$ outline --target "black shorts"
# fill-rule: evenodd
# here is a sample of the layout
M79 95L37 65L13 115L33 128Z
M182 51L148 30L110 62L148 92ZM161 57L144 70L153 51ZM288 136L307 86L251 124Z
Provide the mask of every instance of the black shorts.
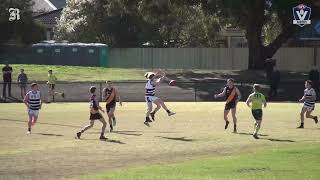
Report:
M263 113L262 109L254 109L256 110L252 110L252 114L255 120L262 120Z
M236 106L236 102L231 102L226 104L225 105L225 110L229 110L235 108Z
M55 88L55 84L47 84L49 85L49 89L52 90L56 89Z
M106 104L106 109L107 113L109 113L111 109L116 107L116 103L108 103L110 104Z
M98 120L102 118L102 115L99 113L94 113L96 114L90 113L90 120Z

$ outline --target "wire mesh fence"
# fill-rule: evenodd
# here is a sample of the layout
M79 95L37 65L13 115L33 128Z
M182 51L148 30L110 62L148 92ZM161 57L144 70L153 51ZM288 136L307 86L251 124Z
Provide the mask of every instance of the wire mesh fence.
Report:
M217 101L224 99L220 99L216 100L213 98L215 93L221 92L225 86L225 81L218 80L216 81L183 81L177 82L176 86L170 86L166 83L162 83L156 90L156 96L161 97L164 101L183 102ZM55 86L55 92L64 92L66 96L63 98L57 94L54 99L58 102L87 102L90 96L88 87L93 86L97 87L97 95L102 101L102 90L107 85L103 82L58 82ZM132 102L141 102L145 101L144 97L145 87L145 81L124 81L120 82L113 82L119 92L123 101ZM304 87L303 82L281 82L278 91L278 96L272 100L287 101L296 101L301 95L302 97ZM6 98L2 97L2 102L21 101L22 99L19 86L16 82L11 84L12 97ZM242 100L245 100L252 91L252 87L253 83L236 83L236 85L242 94ZM47 100L48 96L48 85L44 82L38 82L41 93L44 100ZM266 96L269 90L269 85L262 85L262 91ZM27 86L27 91L31 89L29 83ZM1 91L2 89L3 83L0 83Z

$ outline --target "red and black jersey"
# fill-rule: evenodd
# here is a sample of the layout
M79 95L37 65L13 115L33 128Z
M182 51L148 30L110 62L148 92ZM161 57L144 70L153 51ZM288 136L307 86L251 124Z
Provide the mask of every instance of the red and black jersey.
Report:
M225 88L226 92L226 103L228 104L235 103L238 98L238 94L236 92L236 87L234 86L231 88L230 89L227 85Z

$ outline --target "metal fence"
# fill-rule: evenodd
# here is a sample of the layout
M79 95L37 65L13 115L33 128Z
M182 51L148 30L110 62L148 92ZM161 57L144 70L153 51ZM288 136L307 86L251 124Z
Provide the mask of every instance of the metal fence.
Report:
M221 92L225 85L225 81L217 80L217 81L203 82L205 81L183 82L177 82L177 86L169 86L165 83L162 83L157 89L156 95L166 101L189 102L214 101L213 95L216 93ZM106 84L102 82L80 82L68 83L58 82L55 91L60 92L65 92L66 96L64 100L61 96L56 96L56 101L61 102L86 102L89 98L89 86L96 86L98 90L97 95L102 98L102 90ZM131 82L114 82L115 85L121 95L121 100L129 102L144 102L145 82L143 81L133 81ZM279 89L279 96L275 100L286 101L296 101L302 95L304 87L302 82L281 82ZM243 96L242 100L245 100L252 91L252 83L238 83L237 85ZM12 101L21 100L20 95L20 89L17 84L13 83L12 86L12 94L14 98L5 99L7 101ZM48 88L47 84L43 82L39 82L40 91L42 92L43 99L47 99L48 95ZM262 89L264 94L267 94L269 87L265 84ZM3 84L0 84L1 90Z
M115 68L132 68L151 69L155 68L180 69L197 69L230 70L246 70L248 67L248 59L249 53L248 48L112 48L108 50L107 60L108 58L107 66ZM293 71L306 71L310 70L311 65L316 64L320 67L320 48L280 48L274 56L277 60L277 63L280 70ZM0 54L0 63L5 60L7 60L11 63L39 64L61 64L61 61L53 61L52 53L45 58L33 57L29 51L23 52L25 54L19 54L19 52L12 52L8 54ZM64 64L85 66L90 64L94 66L99 66L98 61L94 62L90 55L86 58L79 52L77 56L74 52L69 58L70 62L65 61Z

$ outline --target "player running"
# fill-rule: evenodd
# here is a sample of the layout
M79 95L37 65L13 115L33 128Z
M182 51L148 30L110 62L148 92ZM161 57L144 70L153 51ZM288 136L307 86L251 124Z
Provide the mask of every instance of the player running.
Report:
M96 87L92 86L91 86L89 90L91 94L90 101L90 124L84 127L80 132L76 133L76 138L80 139L82 133L83 133L87 130L93 127L95 120L99 120L103 125L101 130L100 139L100 140L104 140L108 139L104 136L105 129L107 124L105 120L101 114L100 114L99 110L103 112L104 114L104 110L99 106L99 102L96 100L96 96L95 91L96 93Z
M229 112L231 109L234 126L234 128L233 132L236 133L237 133L237 118L236 116L237 104L241 98L241 94L239 90L234 84L234 80L230 78L230 79L227 80L227 85L221 93L219 94L214 95L215 98L224 97L226 97L226 102L224 112L224 119L226 124L225 125L225 129L227 129L229 124L228 117Z
M106 111L107 113L110 126L110 132L114 131L113 130L113 127L116 126L116 119L114 113L115 113L116 105L116 103L117 99L121 107L122 105L122 101L121 101L119 92L115 89L112 82L110 81L106 81L107 87L103 89L103 98L106 102Z
M23 101L27 108L29 118L28 123L28 129L27 134L31 134L31 128L37 121L39 113L40 108L41 110L42 103L41 98L41 94L39 90L38 86L36 83L32 83L31 86L31 91L28 92L25 96Z
M165 109L168 114L168 116L171 116L177 113L172 112L168 109L163 101L159 98L155 96L155 94L156 86L160 84L163 80L165 76L163 72L163 74L162 76L160 75L161 71L159 71L155 73L153 72L148 72L144 75L147 79L147 81L145 87L145 99L147 104L148 110L147 108L146 118L144 123L145 125L150 127L150 124L148 123L152 122L150 119L149 115L151 115L151 117L154 121L155 119L155 115L158 110L162 107L164 109ZM153 106L152 108L152 103L156 104L157 106L152 112Z
M260 91L261 87L257 84L254 84L253 87L254 92L253 93L249 95L248 99L246 101L247 106L252 108L252 114L255 120L255 129L253 135L253 136L255 139L259 139L258 134L258 132L261 126L262 118L263 114L262 107L263 104L265 108L267 105L265 97ZM249 104L251 103L252 105Z
M55 86L57 79L58 78L54 75L52 70L49 70L48 73L48 80L47 82L49 91L48 89L48 93L49 93L48 99L48 103L52 102L51 101L50 99L52 98L52 101L55 102L55 96L56 94L61 95L62 98L65 98L65 94L63 91L62 93L58 92L55 91Z
M300 126L296 128L304 128L304 115L306 112L306 118L310 118L314 120L316 124L317 122L318 124L318 117L316 116L312 116L311 114L315 107L316 96L316 92L315 91L312 87L312 82L311 80L307 80L306 82L305 80L305 86L304 95L299 101L299 102L303 102L304 104L301 110L300 116L301 122Z

